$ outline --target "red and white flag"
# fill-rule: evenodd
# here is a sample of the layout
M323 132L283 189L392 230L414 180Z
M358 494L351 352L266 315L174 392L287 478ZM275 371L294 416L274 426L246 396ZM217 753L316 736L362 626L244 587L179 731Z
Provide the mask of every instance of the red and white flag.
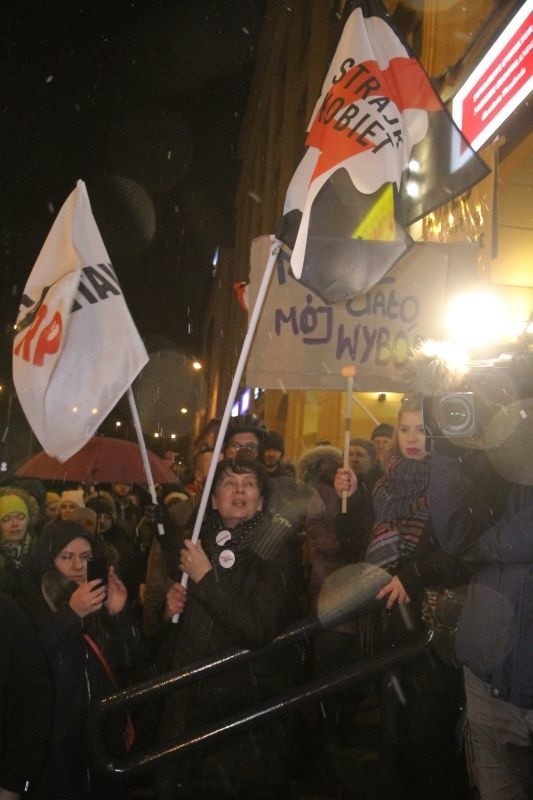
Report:
M489 170L469 146L442 103L423 68L393 26L392 19L379 0L349 2L347 20L308 127L307 150L288 188L279 238L292 249L291 264L293 275L330 304L364 293L379 281L412 245L406 227L484 178Z
M25 287L17 319L13 353L13 378L19 400L31 427L46 453L64 462L88 441L128 388L148 360L148 355L131 317L92 213L85 183L79 182L62 207L41 250Z

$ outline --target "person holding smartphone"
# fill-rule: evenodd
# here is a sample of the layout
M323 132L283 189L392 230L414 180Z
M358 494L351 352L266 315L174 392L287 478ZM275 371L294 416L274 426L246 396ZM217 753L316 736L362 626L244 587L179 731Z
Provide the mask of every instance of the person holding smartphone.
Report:
M120 797L120 787L112 786L90 768L85 733L86 720L90 705L116 690L125 660L127 643L135 638L127 603L127 591L112 565L103 564L98 546L92 536L80 524L70 520L56 520L44 530L32 554L29 564L29 576L36 591L27 600L27 607L48 661L55 692L53 724L44 769L32 793L32 800L79 800L108 798L112 789L113 797ZM124 751L124 718L110 720L105 732L108 747L119 754ZM91 574L95 564L100 574Z

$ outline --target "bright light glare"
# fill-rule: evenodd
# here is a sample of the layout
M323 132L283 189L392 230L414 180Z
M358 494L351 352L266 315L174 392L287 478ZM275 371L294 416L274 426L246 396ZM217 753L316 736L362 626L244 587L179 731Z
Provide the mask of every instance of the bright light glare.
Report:
M186 414L188 413L188 409L186 407L182 407L180 410L180 411L182 414Z
M449 340L463 343L468 347L475 347L500 342L508 342L512 337L515 326L511 318L508 310L502 298L487 292L477 292L457 297L451 302L445 319L446 335Z
M199 361L195 360L192 364L193 369L197 370L201 370L202 369L202 365Z
M458 379L464 375L467 370L469 358L469 353L464 344L453 341L447 340L425 340L417 349L422 356L429 360L441 362L445 364L449 373L455 375Z
M409 196L414 198L419 197L421 192L419 184L415 181L407 181L406 186L406 191Z

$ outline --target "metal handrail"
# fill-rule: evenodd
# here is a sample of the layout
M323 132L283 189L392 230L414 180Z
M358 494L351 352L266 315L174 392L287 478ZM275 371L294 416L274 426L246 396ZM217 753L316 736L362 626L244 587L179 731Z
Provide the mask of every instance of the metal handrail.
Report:
M195 680L236 665L266 656L279 649L307 640L326 626L313 616L286 631L267 646L259 650L233 649L198 663L180 672L169 672L157 678L140 683L102 699L90 711L88 721L88 740L93 762L97 768L115 777L131 777L207 744L215 742L305 704L337 692L349 685L367 682L378 675L422 656L436 635L433 631L413 643L336 670L326 675L298 685L260 704L169 743L159 743L141 752L121 757L114 757L106 746L102 732L104 723L111 714L125 713L134 706L150 702ZM339 624L342 620L356 616L352 613L334 619L327 627Z

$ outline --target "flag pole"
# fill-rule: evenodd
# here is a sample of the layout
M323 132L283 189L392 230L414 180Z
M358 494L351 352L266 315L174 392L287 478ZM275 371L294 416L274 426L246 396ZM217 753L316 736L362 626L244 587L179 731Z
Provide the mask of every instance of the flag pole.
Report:
M342 368L341 372L342 376L347 378L347 385L345 411L344 451L343 454L343 466L345 470L349 468L349 451L351 435L352 409L353 382L356 371L355 365ZM343 489L341 501L341 513L345 514L347 510L347 491Z
M134 425L136 432L142 460L145 474L147 479L147 483L152 502L155 506L158 502L153 476L148 457L147 450L137 409L131 385L127 389L127 394ZM158 534L161 538L166 534L162 522L157 522L157 528Z
M356 396L352 396L352 399L361 409L374 423L376 425L380 424L380 422L362 402Z
M232 409L255 333L273 271L282 244L273 236L270 253L258 291L253 310L249 320L248 327L225 407L214 448L212 457L201 498L191 537L193 543L198 541L203 520L210 494L216 468L221 452ZM182 586L186 587L188 582L188 575L184 572L181 579ZM172 622L176 623L180 616L177 614L172 617Z

